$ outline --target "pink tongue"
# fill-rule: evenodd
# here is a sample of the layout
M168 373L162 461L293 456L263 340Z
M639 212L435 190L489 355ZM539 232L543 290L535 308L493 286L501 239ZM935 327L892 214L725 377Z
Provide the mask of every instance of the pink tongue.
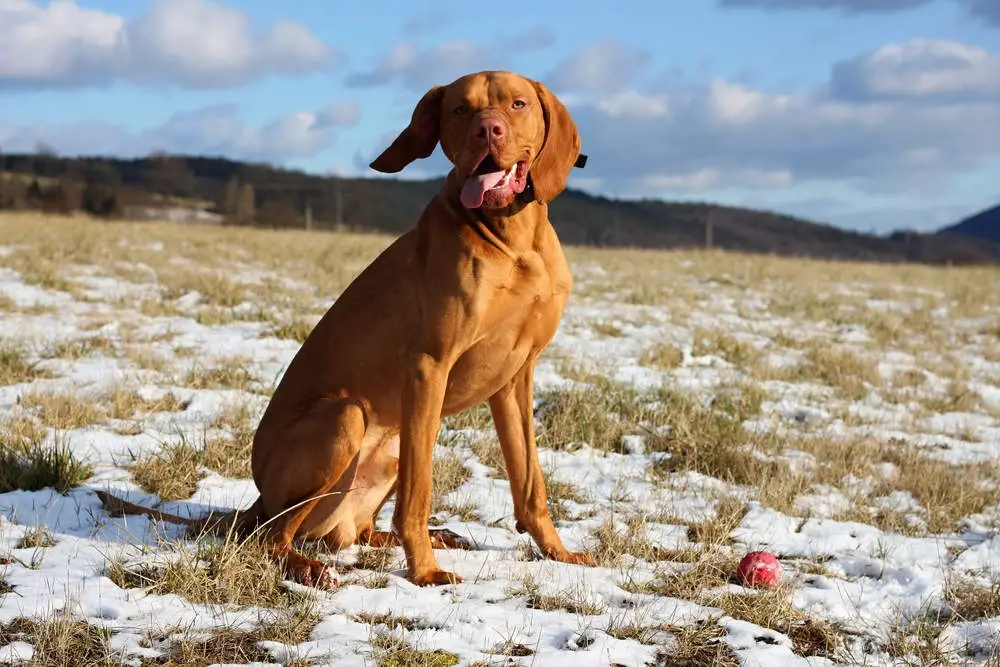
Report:
M505 172L501 171L476 175L467 178L461 192L461 202L467 208L477 208L482 205L484 197L486 191L496 186L505 176Z

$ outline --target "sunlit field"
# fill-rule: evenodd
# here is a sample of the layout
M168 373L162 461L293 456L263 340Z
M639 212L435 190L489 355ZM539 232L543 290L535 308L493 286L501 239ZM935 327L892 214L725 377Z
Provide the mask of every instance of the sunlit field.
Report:
M820 262L718 252L668 252L567 248L576 283L561 329L541 360L536 379L536 424L553 517L568 548L593 550L597 569L541 561L529 536L515 533L512 501L488 410L484 406L445 420L435 452L433 523L473 540L475 551L438 551L442 566L463 575L464 584L421 589L406 582L402 550L354 547L336 554L308 544L309 553L334 564L341 586L323 593L287 582L254 542L237 544L134 516L110 516L93 492L106 489L131 501L190 516L250 505L257 494L249 470L252 432L285 366L328 305L392 238L375 235L291 232L0 214L0 661L47 665L442 665L907 665L1000 663L1000 269ZM734 577L739 557L761 547L781 558L783 583L771 590L744 589ZM392 502L382 510L379 528L388 528Z

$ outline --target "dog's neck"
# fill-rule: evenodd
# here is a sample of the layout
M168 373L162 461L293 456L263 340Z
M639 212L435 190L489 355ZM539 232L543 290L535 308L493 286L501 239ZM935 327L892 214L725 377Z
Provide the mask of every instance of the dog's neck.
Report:
M448 178L444 194L449 204L457 211L464 221L476 231L478 235L491 244L497 246L506 253L515 253L528 251L535 247L538 230L539 213L545 218L545 205L534 201L524 201L516 198L509 206L502 208L484 208L468 209L461 203L459 195L461 185L453 173Z

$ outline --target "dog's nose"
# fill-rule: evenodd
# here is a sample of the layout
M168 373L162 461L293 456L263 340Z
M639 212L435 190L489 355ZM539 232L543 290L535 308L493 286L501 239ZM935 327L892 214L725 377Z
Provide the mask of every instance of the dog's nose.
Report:
M507 130L506 125L502 119L495 117L488 116L478 119L473 128L474 136L478 138L484 138L490 141L501 139L505 136Z

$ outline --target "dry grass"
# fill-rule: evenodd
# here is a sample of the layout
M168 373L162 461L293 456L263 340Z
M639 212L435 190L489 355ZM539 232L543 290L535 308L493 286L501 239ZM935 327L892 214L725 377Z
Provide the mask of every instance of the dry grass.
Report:
M847 476L870 477L878 464L892 464L895 475L889 478L877 477L868 498L859 499L859 506L852 515L839 517L845 519L858 519L907 534L943 533L960 528L961 522L968 516L982 511L1000 502L1000 493L996 486L1000 479L1000 466L986 463L956 465L931 457L929 452L903 442L860 438L853 439L805 438L797 443L796 448L813 456L816 460L812 482L837 486L843 483ZM910 493L924 510L921 523L912 524L891 513L872 508L869 498L881 496L897 490Z
M735 652L724 640L727 632L712 619L704 623L672 629L676 642L675 646L657 655L657 664L666 667L738 667L742 664Z
M26 383L49 376L47 372L39 367L37 362L29 361L28 351L22 346L6 341L0 341L0 386Z
M289 609L262 614L256 629L250 631L233 629L218 629L205 636L181 634L180 638L169 636L158 638L150 638L149 644L167 647L166 656L151 664L179 667L220 664L269 663L273 660L269 652L258 646L262 642L275 642L293 646L308 640L313 629L320 619L310 606L302 604ZM294 664L285 660L284 665Z
M849 349L836 349L826 345L817 345L807 350L804 360L797 365L772 373L779 379L795 382L816 382L830 386L842 397L852 400L859 400L865 397L869 392L882 386L882 380L874 361L866 359Z
M260 393L263 391L261 383L247 368L249 360L238 357L226 357L218 360L214 366L195 365L186 375L183 380L183 384L192 388L210 390L229 389Z
M528 575L521 582L521 588L508 590L507 594L511 597L524 597L528 608L546 611L554 611L563 610L575 615L586 616L595 616L605 613L606 606L589 594L583 586L575 586L560 590L552 594L544 594L540 592L540 587L537 582L532 576Z
M694 333L694 348L693 353L700 356L709 355L715 355L744 370L751 370L760 365L762 354L756 347L748 342L740 340L723 331L699 329Z
M945 626L942 618L932 613L924 612L908 620L898 620L890 631L884 647L885 652L896 660L896 664L911 665L944 665L953 663L941 643L940 638Z
M541 404L535 414L540 423L536 436L539 446L557 449L566 449L576 444L586 443L597 449L607 451L621 451L621 437L627 433L629 423L637 423L641 420L643 409L637 402L636 392L606 382L601 384L546 393L541 396Z
M100 400L101 405L106 406L107 416L113 419L126 420L156 412L180 412L186 408L186 403L172 393L168 393L158 399L149 399L142 396L136 389L123 386L117 386L110 389Z
M294 340L300 344L304 342L315 326L317 322L298 319L294 319L289 321L276 323L268 334L277 338Z
M51 533L43 526L37 526L25 534L17 543L16 548L29 548L33 549L42 548L49 548L55 546L56 542Z
M616 338L624 336L624 331L614 323L600 321L592 324L591 327L597 334L603 337L607 337Z
M63 439L44 440L45 434L31 422L23 419L10 419L0 425L0 480L0 493L18 490L34 491L49 487L64 494L90 477L93 471L91 466L77 458Z
M712 600L712 604L721 608L731 617L788 635L793 644L793 650L800 656L819 656L832 659L838 647L839 639L838 630L831 624L810 620L790 603L792 592L787 585L763 591L750 593L726 593Z
M217 539L205 536L197 541L194 550L181 545L174 545L179 557L165 565L132 565L119 560L111 560L105 574L120 588L143 588L160 595L175 594L199 604L222 604L253 605L276 608L288 608L303 601L283 585L284 576L281 565L270 553L263 541L255 536L245 539Z
M482 464L492 469L491 476L503 479L507 479L506 465L499 442L495 435L479 438L473 440L471 448L473 452Z
M109 356L114 356L117 349L115 342L110 338L100 334L92 336L62 341L54 344L45 350L42 356L46 358L62 359L68 361L74 361L100 353Z
M598 564L605 567L616 567L621 561L623 556L629 555L635 558L647 561L661 560L668 554L651 544L646 534L646 522L644 517L636 515L629 518L625 523L624 530L615 529L614 523L610 518L602 523L593 533L596 543L591 552Z
M43 424L52 428L66 430L82 428L102 421L103 416L101 412L90 398L68 393L44 393L32 392L23 394L22 403L26 408L36 410Z
M769 435L756 436L743 427L743 422L759 412L761 397L754 392L734 391L720 392L707 404L697 396L666 389L660 391L657 397L659 405L651 420L653 426L667 426L668 430L662 434L649 430L646 437L646 450L669 453L671 457L657 460L652 467L659 473L694 471L738 484L762 485L774 478L788 474L781 462L766 460L756 455L759 451L774 446Z
M32 667L113 667L122 663L110 646L111 632L67 615L57 614L51 616L34 618L18 618L0 628L0 646L21 640L34 646L35 656L28 664Z
M555 478L555 471L543 467L542 471L546 492L548 510L553 521L561 521L573 518L566 504L568 502L582 504L592 501L586 492L572 482Z
M136 484L148 492L155 494L163 501L178 500L188 498L196 491L198 482L204 475L199 469L204 457L204 451L197 448L182 438L179 442L164 445L161 450L151 455L140 458L127 467L130 471Z
M420 650L409 643L403 633L391 630L387 631L376 631L373 624L370 640L373 658L377 667L450 667L459 663L458 655L441 650Z
M456 508L446 503L444 499L447 495L457 490L471 478L471 474L457 454L449 450L445 450L442 454L434 457L432 475L432 513L451 510Z
M968 578L962 578L948 582L942 596L958 619L962 621L975 621L1000 616L1000 581L992 581L985 583Z
M682 364L684 357L683 353L680 349L673 345L668 343L660 343L649 347L641 354L639 361L640 365L649 366L663 370L669 370L677 367Z

